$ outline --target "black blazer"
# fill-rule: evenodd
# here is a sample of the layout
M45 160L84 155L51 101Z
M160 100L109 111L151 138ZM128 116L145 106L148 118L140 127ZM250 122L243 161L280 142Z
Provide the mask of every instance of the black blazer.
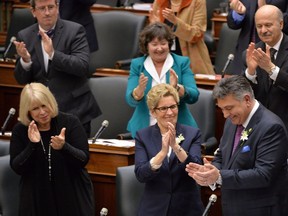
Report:
M288 142L286 129L279 117L260 104L260 106L252 117L247 126L246 130L252 129L248 135L248 139L237 147L232 157L231 155L236 127L236 125L233 125L230 119L226 119L223 135L219 146L219 150L215 156L213 163L220 171L222 178L221 195L222 209L223 215L232 216L283 216L288 215L281 212L288 208L287 199L288 192L287 177L287 152Z
M18 33L18 41L24 41L32 59L32 64L29 71L24 70L18 58L17 60L14 75L19 84L25 84L33 82L39 82L49 87L49 88L57 100L60 111L75 114L83 124L102 114L93 95L88 85L88 81L87 77L89 65L89 50L84 27L76 23L64 20L58 19L55 29L55 34L53 38L53 44L55 51L54 56L49 66L49 70L47 73L44 67L44 62L41 44L41 40L38 35L39 29L37 23L23 30Z
M257 84L251 83L252 87L254 91L255 97L258 100L267 108L276 114L281 118L285 125L288 131L288 36L284 35L284 36L279 49L277 55L276 59L274 63L276 65L280 68L280 71L275 82L271 84L270 79L266 71L265 71L259 67L256 69L257 77ZM256 44L256 48L261 47L265 52L266 50L265 44L262 41Z

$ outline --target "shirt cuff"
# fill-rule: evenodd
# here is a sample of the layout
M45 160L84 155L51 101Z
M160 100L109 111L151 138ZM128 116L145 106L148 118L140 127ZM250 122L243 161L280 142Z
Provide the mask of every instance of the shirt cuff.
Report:
M159 169L162 165L162 163L159 165L155 164L154 161L154 156L150 161L150 165L153 170L155 170Z
M272 75L271 73L270 78L274 81L275 81L279 73L280 69L277 65L274 71L272 71Z
M245 18L245 14L241 15L243 14L238 14L237 12L233 10L232 12L232 16L234 21L236 24L240 24L244 19Z
M25 62L24 61L22 57L21 56L20 61L21 64L25 71L26 69L26 71L30 70L32 63L32 61L28 62L29 63Z
M246 69L245 72L246 77L253 83L255 84L259 84L257 82L256 76L257 77L256 71L254 75L250 75L248 72L248 69Z

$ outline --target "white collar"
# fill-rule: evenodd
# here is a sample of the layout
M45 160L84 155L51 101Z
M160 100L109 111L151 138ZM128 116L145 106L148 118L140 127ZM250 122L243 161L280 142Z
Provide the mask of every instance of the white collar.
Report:
M147 57L144 62L144 67L147 71L152 77L155 82L159 84L162 83L163 78L165 78L166 73L170 71L168 70L173 66L174 62L174 60L171 54L169 52L168 54L162 68L160 76L158 76L158 74L156 70L155 66L150 56L147 56ZM164 82L166 82L166 79L164 79Z
M260 105L258 101L255 99L254 98L255 102L255 103L251 111L248 116L248 117L243 124L242 124L245 129L248 125L252 117L255 113Z

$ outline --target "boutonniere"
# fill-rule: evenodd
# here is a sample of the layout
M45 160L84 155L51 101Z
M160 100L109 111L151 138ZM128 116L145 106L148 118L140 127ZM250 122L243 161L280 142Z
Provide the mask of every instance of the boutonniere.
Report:
M240 146L242 146L243 145L245 141L247 141L249 136L252 131L252 128L251 128L247 130L243 130L241 136L240 140L241 142Z
M179 144L183 141L185 140L184 136L181 134L180 133L176 139L176 143Z

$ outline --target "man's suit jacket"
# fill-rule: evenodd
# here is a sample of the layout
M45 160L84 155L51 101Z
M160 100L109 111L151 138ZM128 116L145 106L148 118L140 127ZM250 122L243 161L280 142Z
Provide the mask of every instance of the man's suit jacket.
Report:
M288 206L287 199L288 192L287 189L287 150L288 142L286 129L280 118L260 104L260 106L252 117L246 128L247 131L251 130L248 134L248 140L240 142L232 157L231 155L236 127L237 126L232 124L230 119L226 119L223 135L219 146L219 150L214 158L213 163L220 171L222 177L221 196L223 215L232 216L283 216L288 214L280 213Z
M90 52L92 52L98 50L98 44L96 32L94 25L93 19L90 10L91 6L95 3L96 3L96 0L60 0L59 10L61 18L67 20L73 21L78 23L84 26L86 30L86 34L88 42L90 48Z
M131 132L133 137L135 137L136 131L149 126L149 110L146 101L146 96L152 85L152 77L149 73L144 66L144 62L148 56L143 56L132 60L130 68L130 74L128 79L128 83L126 93L126 102L132 107L136 107L132 117L128 123L127 130ZM190 68L190 62L188 57L181 56L171 53L174 60L174 63L172 67L178 76L178 82L184 86L187 93L187 95L180 99L179 109L178 116L178 122L182 124L193 126L198 126L186 105L186 103L190 104L194 103L198 100L199 92L197 88L196 83ZM137 87L140 75L140 73L144 73L144 75L148 77L148 81L147 86L144 93L144 98L138 102L133 98L132 93L135 87ZM166 75L166 83L169 83L170 74L169 71Z
M53 39L53 44L55 52L52 61L50 61L48 73L44 67L44 62L42 50L41 41L38 34L39 30L37 23L23 30L18 33L18 41L24 41L28 50L31 55L32 65L29 71L26 71L22 66L19 57L17 60L14 75L19 84L25 84L33 82L39 82L49 87L49 88L54 95L58 103L59 109L64 112L74 114L79 117L80 120L83 124L87 122L101 114L101 112L93 95L89 88L87 80L89 56L89 50L84 27L79 24L72 22L59 19L58 20L55 27L55 33Z
M246 14L244 20L240 23L235 23L232 17L232 10L230 9L228 13L227 19L227 23L230 28L236 30L241 29L240 33L235 50L234 59L231 66L231 70L233 74L241 74L244 64L242 57L242 53L247 49L252 37L252 32L255 27L254 21L255 15L257 8L257 0L240 0L245 5L246 9ZM283 32L288 33L288 0L266 0L266 3L277 6L284 14L284 23ZM255 32L255 36L256 42L260 42L256 29Z
M201 216L203 212L203 205L201 201L200 189L194 180L190 177L188 175L185 169L186 164L190 162L201 163L201 151L200 142L201 138L199 129L188 126L177 124L176 127L176 136L182 134L185 140L180 143L181 147L187 152L188 156L185 162L181 163L179 162L177 157L172 150L169 160L164 160L160 169L156 171L152 171L150 165L150 159L156 155L161 150L162 144L162 138L160 130L157 124L138 131L136 136L135 159L135 172L137 179L141 182L145 183L145 189L143 194L138 213L138 216Z
M259 67L257 69L257 84L251 83L252 87L254 91L255 97L258 100L267 108L276 114L281 118L285 125L288 131L288 36L284 35L284 36L278 51L276 59L274 63L276 65L280 68L280 71L275 82L272 84L271 80L269 77L268 73ZM262 50L266 51L266 48L264 42L260 42L255 46L262 48Z

